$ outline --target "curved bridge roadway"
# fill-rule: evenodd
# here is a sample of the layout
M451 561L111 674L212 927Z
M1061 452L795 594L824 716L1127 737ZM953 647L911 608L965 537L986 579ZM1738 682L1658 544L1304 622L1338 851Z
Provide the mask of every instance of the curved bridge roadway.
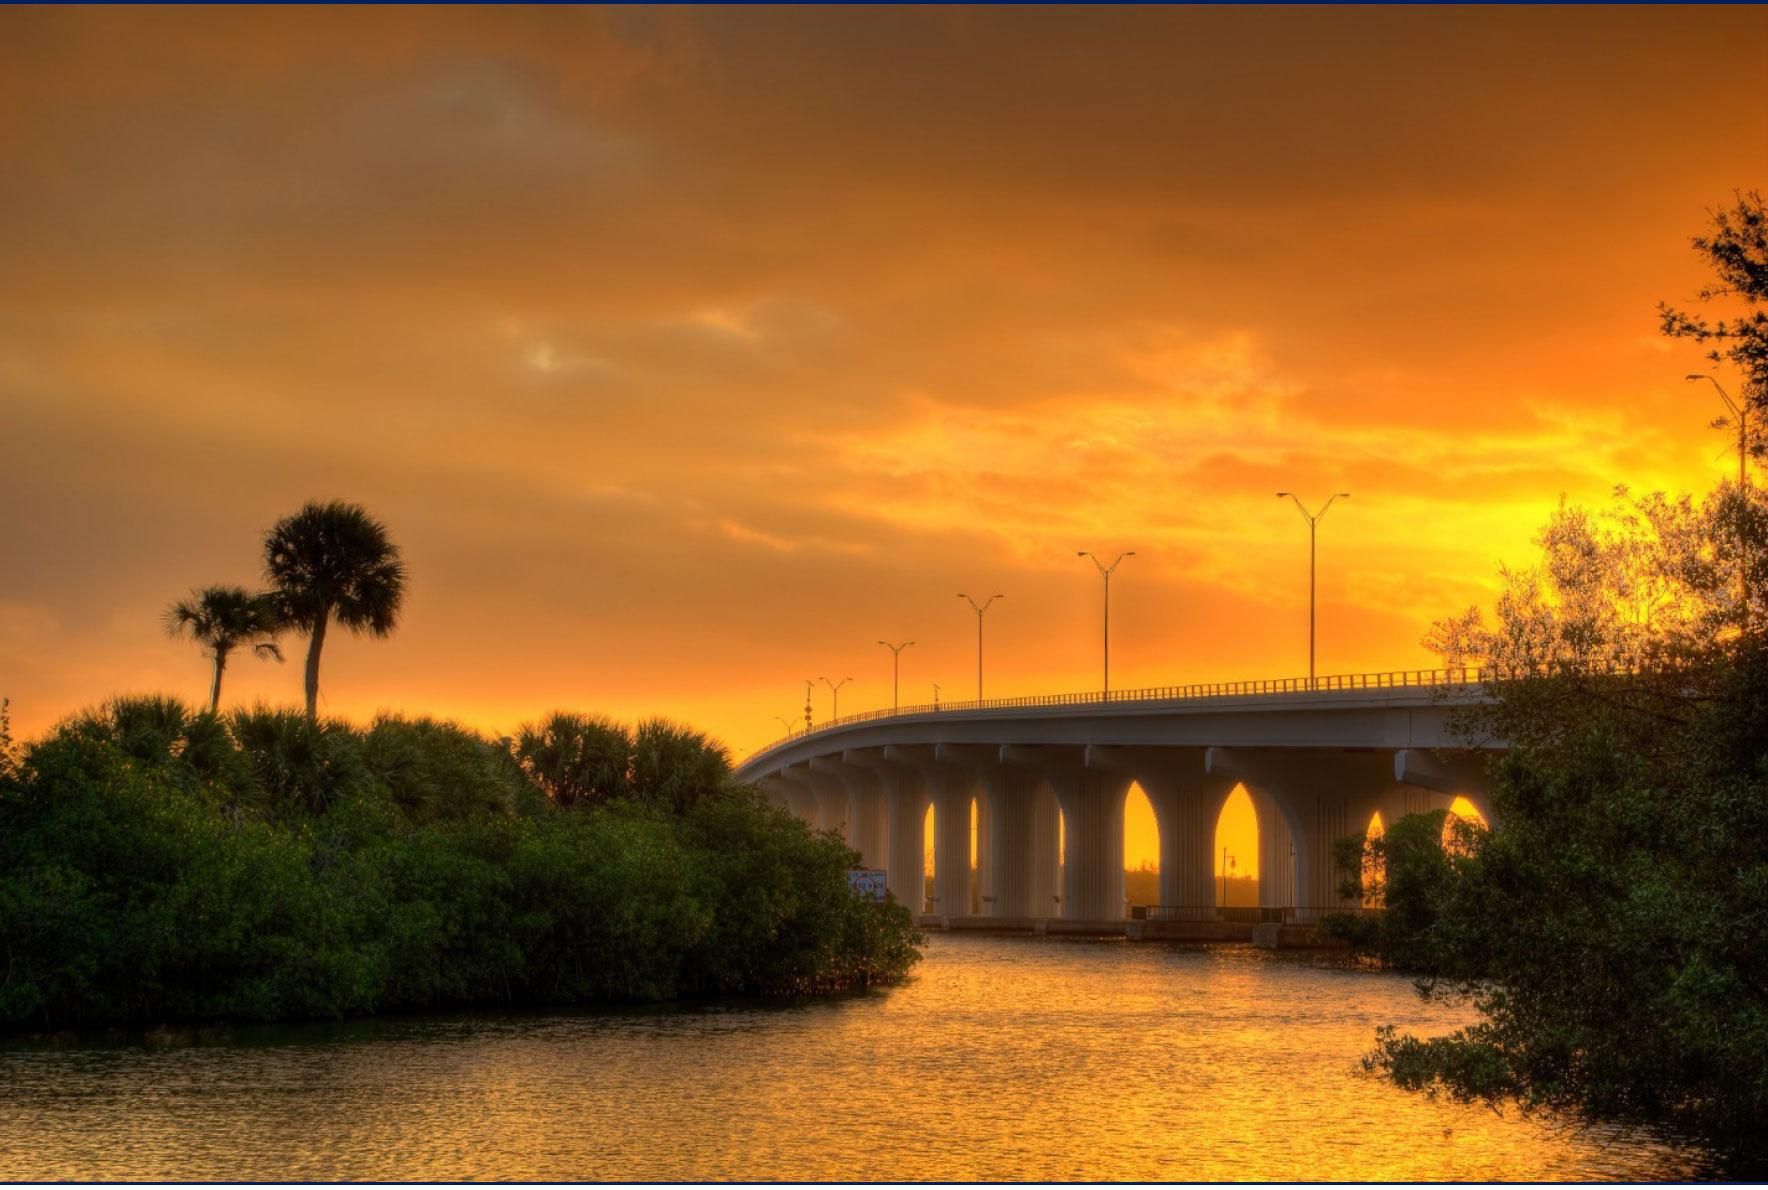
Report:
M1488 697L1476 669L1366 674L950 703L852 715L768 746L738 765L736 777L759 785L812 825L839 832L870 867L883 868L893 895L915 908L924 901L924 823L927 806L935 807L935 885L925 905L936 924L1084 928L1123 921L1123 804L1133 781L1152 802L1160 831L1160 904L1173 907L1214 907L1214 826L1234 785L1244 783L1258 810L1260 901L1278 920L1301 921L1338 904L1330 855L1333 841L1363 830L1377 811L1387 823L1402 815L1442 808L1462 794L1490 819L1485 755L1503 743L1452 739L1453 708ZM977 803L978 895L971 899L971 799ZM1058 862L1058 812L1063 823L1065 863Z

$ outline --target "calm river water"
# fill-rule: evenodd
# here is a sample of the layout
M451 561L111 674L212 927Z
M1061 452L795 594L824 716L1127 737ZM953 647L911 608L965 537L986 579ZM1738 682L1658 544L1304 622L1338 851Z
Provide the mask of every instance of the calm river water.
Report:
M935 935L912 983L882 992L795 1007L733 1006L677 1011L435 1016L330 1024L196 1030L107 1042L91 1039L0 1045L0 1178L885 1179L1509 1179L1699 1176L1686 1157L1634 1137L1555 1131L1535 1123L1403 1094L1359 1074L1357 1060L1383 1021L1433 1033L1461 1024L1463 1014L1419 1003L1407 979L1347 970L1307 956L1032 938Z

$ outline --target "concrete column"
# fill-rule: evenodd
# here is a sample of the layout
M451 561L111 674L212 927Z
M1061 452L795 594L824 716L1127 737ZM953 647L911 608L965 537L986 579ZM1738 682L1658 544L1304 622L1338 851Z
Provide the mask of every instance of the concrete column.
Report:
M838 761L820 759L812 762L814 768L825 766L842 783L848 794L848 844L859 853L863 867L878 869L885 866L888 844L886 802L883 787L876 773L868 769Z
M1356 904L1338 897L1338 875L1333 860L1334 844L1341 838L1363 834L1373 813L1393 792L1391 757L1382 753L1344 749L1211 749L1205 763L1215 771L1234 773L1253 790L1274 802L1279 812L1268 816L1285 820L1293 837L1294 875L1293 907L1298 920L1313 920L1323 911ZM1281 860L1261 846L1261 878L1270 859ZM1261 809L1261 842L1268 833L1263 827L1269 811Z
M1130 779L1116 772L1086 768L1084 747L1007 745L1000 748L1001 763L1039 771L1054 794L1065 825L1060 917L1070 921L1114 921L1123 919L1123 806Z
M975 778L961 766L937 761L933 747L885 747L885 758L918 769L935 811L934 881L931 912L943 917L974 917L971 895L971 850L970 810Z
M883 858L887 888L893 897L916 914L923 912L926 900L924 870L923 827L927 796L923 782L915 769L886 761L880 749L847 750L843 755L845 763L872 771L878 781L883 807L885 842Z
M1054 791L1046 780L1039 776L1032 796L1030 813L1031 841L1030 861L1028 866L1029 886L1029 902L1035 909L1034 917L1060 917L1062 889L1061 835L1060 808Z
M1086 766L1130 777L1145 791L1155 811L1159 833L1160 861L1160 904L1204 909L1215 904L1214 865L1215 829L1223 803L1236 779L1206 772L1203 749L1187 747L1087 747Z
M812 790L801 781L780 778L779 783L790 811L814 830L819 829L820 807Z
M1059 801L1065 827L1065 861L1063 871L1062 918L1086 921L1114 921L1124 918L1123 855L1123 810L1130 779L1117 773L1066 765L1046 768L1045 775Z
M1270 795L1252 787L1247 787L1257 818L1259 837L1259 903L1261 907L1271 909L1290 909L1296 904L1294 839L1286 813Z
M998 763L999 748L941 745L935 751L939 760L963 764L974 774L980 787L979 876L982 915L1023 920L1050 917L1055 911L1056 828L1054 800L1037 771ZM1048 817L1047 829L1040 833L1040 814Z
M834 776L813 766L810 774L809 783L816 797L818 809L818 824L820 829L834 834L844 842L848 840L849 795L844 783Z

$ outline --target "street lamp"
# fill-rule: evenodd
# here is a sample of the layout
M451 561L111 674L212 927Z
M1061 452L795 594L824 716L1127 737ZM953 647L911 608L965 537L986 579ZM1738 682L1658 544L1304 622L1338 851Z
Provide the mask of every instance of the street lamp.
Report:
M986 602L979 605L973 598L964 593L959 593L957 597L966 599L975 611L977 618L977 701L981 703L983 696L983 616L994 601L1005 596L999 594L991 595Z
M939 683L932 683L933 697L933 708L935 713L939 711L941 686Z
M913 645L915 641L910 641L899 644L894 644L880 639L877 643L890 649L893 655L893 714L899 709L899 672L900 654L902 650Z
M839 689L853 678L845 677L839 682L833 682L826 676L820 679L832 691L832 704L831 723L839 718L838 709L838 703Z
M1229 907L1229 873L1237 867L1236 858L1230 855L1228 849L1224 846L1222 864L1222 904L1225 909Z
M1111 575L1124 559L1135 556L1134 551L1121 552L1108 568L1094 555L1088 551L1077 551L1077 557L1085 557L1091 559L1103 578L1104 592L1104 658L1103 689L1108 702L1109 688L1109 596Z
M1309 514L1299 497L1288 491L1278 491L1277 498L1290 498L1309 525L1310 531L1309 681L1309 687L1313 687L1315 679L1316 595L1317 524L1325 515L1337 498L1350 498L1349 492L1334 493L1316 513Z
M813 682L806 678L806 699L804 711L805 725L805 734L809 734L812 728L812 694Z
M1713 376L1702 373L1685 375L1685 381L1693 382L1704 379L1711 383L1738 427L1739 487L1747 485L1746 461L1748 452L1747 431L1747 420L1748 406L1733 399ZM1713 422L1714 428L1723 428L1726 424L1723 418Z
M787 739L793 738L795 734L795 730L792 721L783 716L775 715L776 720L781 722L784 726L787 732Z

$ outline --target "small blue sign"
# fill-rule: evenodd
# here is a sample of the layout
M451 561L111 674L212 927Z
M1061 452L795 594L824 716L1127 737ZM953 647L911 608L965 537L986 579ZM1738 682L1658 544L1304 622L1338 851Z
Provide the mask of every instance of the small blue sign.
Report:
M886 900L886 872L882 870L868 869L849 869L848 874L850 889L856 894L863 898L879 902Z

